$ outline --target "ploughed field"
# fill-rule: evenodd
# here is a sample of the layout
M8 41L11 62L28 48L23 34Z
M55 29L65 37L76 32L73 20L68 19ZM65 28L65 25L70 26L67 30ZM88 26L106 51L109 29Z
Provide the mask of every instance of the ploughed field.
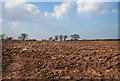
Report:
M2 68L3 76L2 74L3 79L77 79L118 79L120 76L120 55L118 49L118 41L60 41L34 41L3 41L2 46Z

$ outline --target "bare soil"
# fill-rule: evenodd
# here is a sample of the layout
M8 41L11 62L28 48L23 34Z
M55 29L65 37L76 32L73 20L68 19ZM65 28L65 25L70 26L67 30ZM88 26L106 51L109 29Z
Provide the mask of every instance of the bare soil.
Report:
M118 48L118 41L60 41L33 41L6 41L4 40L2 44L2 68L3 76L2 74L3 79L76 79L74 80L83 79L119 79L120 75L120 54Z

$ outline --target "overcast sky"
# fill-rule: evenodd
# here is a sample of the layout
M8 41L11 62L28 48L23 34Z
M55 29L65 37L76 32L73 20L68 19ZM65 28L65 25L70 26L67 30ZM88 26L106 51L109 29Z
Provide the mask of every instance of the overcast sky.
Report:
M75 34L75 33L80 35L81 39L88 39L107 38L118 38L118 3L116 2L26 2L22 1L24 2L4 2L0 7L2 7L2 18L0 15L0 24L3 23L3 33L7 34L8 36L12 36L15 38L19 37L17 36L24 32L28 34L29 35L28 38L33 38L41 40L42 39L48 39L49 37L53 37L56 35L61 35L61 34L70 36L71 34Z

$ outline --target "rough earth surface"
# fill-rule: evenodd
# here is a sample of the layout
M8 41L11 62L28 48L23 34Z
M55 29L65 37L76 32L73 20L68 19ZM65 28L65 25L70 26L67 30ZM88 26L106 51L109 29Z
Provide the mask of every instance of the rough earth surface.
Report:
M73 79L77 80L82 79L119 79L120 75L120 54L118 48L118 41L60 41L54 42L56 41L5 41L5 39L2 43L2 73L3 71L2 78L5 79Z

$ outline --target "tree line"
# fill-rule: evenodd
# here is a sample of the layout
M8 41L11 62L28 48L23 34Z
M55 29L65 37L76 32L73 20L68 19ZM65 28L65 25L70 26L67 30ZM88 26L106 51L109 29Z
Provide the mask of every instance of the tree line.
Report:
M16 40L12 38L14 37L8 36L7 35L3 33L3 34L0 35L0 39L3 40ZM22 35L21 33L19 37L18 35L18 40L26 40L28 36L28 34L24 33L22 33Z
M53 37L50 37L49 40L52 41L59 41L57 40L62 41L67 41L65 40L69 37L66 35L57 35ZM70 35L71 39L71 41L76 41L80 39L80 36L77 34L72 34L74 35Z
M66 41L66 39L69 37L67 35L57 35L53 37L49 37L48 40L42 39L42 41ZM17 40L23 40L24 41L26 40L27 41L28 40L28 41L36 41L36 39L28 39L28 34L25 33L20 34L20 36L19 35ZM15 39L13 39L13 37L9 37L9 36L7 36L6 34L3 33L3 34L0 35L1 40L15 40ZM76 41L80 39L80 36L77 34L70 35L71 38L69 41ZM68 40L67 41L68 41Z

